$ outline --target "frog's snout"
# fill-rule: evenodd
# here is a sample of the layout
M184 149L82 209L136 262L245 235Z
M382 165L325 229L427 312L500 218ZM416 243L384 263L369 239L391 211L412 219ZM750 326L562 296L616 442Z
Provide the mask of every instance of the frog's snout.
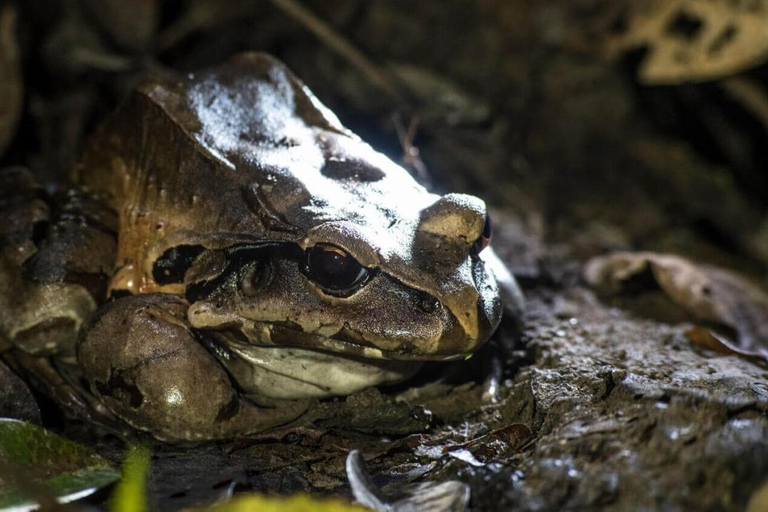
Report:
M502 314L502 307L498 285L493 274L485 265L483 261L475 261L473 267L474 286L468 287L462 297L461 293L449 294L443 298L443 303L457 324L454 329L447 325L445 334L438 344L438 353L447 354L453 352L457 354L467 354L476 350L490 338L500 323Z
M457 331L447 327L435 352L442 354L455 353L468 353L477 348L489 338L500 322L501 310L498 285L492 271L483 257L491 237L491 225L484 201L474 196L463 194L446 194L421 211L413 246L413 263L427 275L435 276L433 287L440 301L450 313L461 328Z

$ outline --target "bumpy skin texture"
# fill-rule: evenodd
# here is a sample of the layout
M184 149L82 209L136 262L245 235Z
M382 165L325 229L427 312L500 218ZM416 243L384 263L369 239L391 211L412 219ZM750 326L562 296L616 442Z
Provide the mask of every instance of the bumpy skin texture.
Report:
M481 250L486 220L485 204L476 197L459 194L431 195L403 170L348 131L281 63L263 54L243 54L214 69L181 79L159 78L143 83L93 136L72 177L76 188L62 199L48 198L24 173L5 176L24 192L18 201L0 197L0 216L10 223L0 236L0 332L16 350L75 363L102 405L133 426L166 440L225 438L261 430L290 420L303 412L307 398L346 394L367 386L407 379L422 361L464 358L489 338L501 318L500 282L514 312L523 304L516 283L489 249ZM309 254L332 250L361 271L354 287L329 289L314 272ZM23 289L35 302L17 295ZM80 338L77 362L74 340Z
M241 399L232 386L226 371L198 341L186 321L187 303L181 298L164 294L147 294L123 298L102 307L87 330L79 348L79 362L106 406L135 427L153 433L158 437L168 439L180 438L185 439L228 437L264 429L284 423L294 418L306 408L300 403L287 403L278 408L267 411ZM158 380L158 374L166 377Z

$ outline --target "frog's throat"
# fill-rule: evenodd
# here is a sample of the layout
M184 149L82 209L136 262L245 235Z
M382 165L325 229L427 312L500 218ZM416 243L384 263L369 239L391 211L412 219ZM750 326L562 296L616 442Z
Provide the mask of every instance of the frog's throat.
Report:
M227 353L232 355L220 360L244 392L255 398L285 399L290 400L348 395L373 386L394 384L412 377L422 364L417 361L398 361L378 359L366 359L313 349L278 347L263 347L250 344L231 343L224 339Z

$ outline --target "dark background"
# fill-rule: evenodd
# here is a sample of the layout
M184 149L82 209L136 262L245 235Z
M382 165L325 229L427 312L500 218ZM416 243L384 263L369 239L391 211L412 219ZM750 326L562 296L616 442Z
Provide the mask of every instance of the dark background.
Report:
M693 352L676 329L623 316L597 302L581 285L577 265L591 256L618 249L670 252L735 270L764 285L768 282L768 37L768 6L758 2L734 2L598 0L442 0L436 3L398 0L167 0L0 0L0 166L25 165L53 189L63 184L90 131L147 73L186 72L215 64L240 51L263 50L283 60L355 132L438 190L470 192L485 198L495 211L497 250L518 277L530 299L524 349L506 362L507 396L496 409L474 413L451 409L450 402L478 400L480 387L448 388L428 405L440 427L425 437L422 420L374 393L329 405L320 427L253 444L209 445L192 450L157 447L154 463L153 498L162 510L213 498L235 482L239 489L286 494L300 490L346 494L342 462L348 448L365 446L378 483L395 489L403 482L457 478L471 483L475 509L555 510L588 507L740 510L768 472L765 373ZM414 446L482 435L511 424L531 427L536 444L509 442L500 463L476 470L445 456L437 462L413 456ZM361 409L392 408L391 425L380 418L357 416ZM760 407L733 401L757 389L764 390ZM371 433L371 425L382 421L394 445ZM120 459L113 439L97 449L110 458ZM689 379L668 380L675 366L690 368ZM692 432L683 442L666 435L673 427ZM87 440L88 434L64 428L67 436Z

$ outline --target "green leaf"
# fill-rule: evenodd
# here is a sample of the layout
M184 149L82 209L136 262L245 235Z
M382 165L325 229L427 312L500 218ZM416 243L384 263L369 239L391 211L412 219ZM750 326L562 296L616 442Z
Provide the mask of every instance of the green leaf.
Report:
M36 425L16 420L0 418L0 508L28 506L43 501L50 500L54 497L61 502L68 502L88 495L118 479L119 473L108 461L94 454L84 447L61 437Z

